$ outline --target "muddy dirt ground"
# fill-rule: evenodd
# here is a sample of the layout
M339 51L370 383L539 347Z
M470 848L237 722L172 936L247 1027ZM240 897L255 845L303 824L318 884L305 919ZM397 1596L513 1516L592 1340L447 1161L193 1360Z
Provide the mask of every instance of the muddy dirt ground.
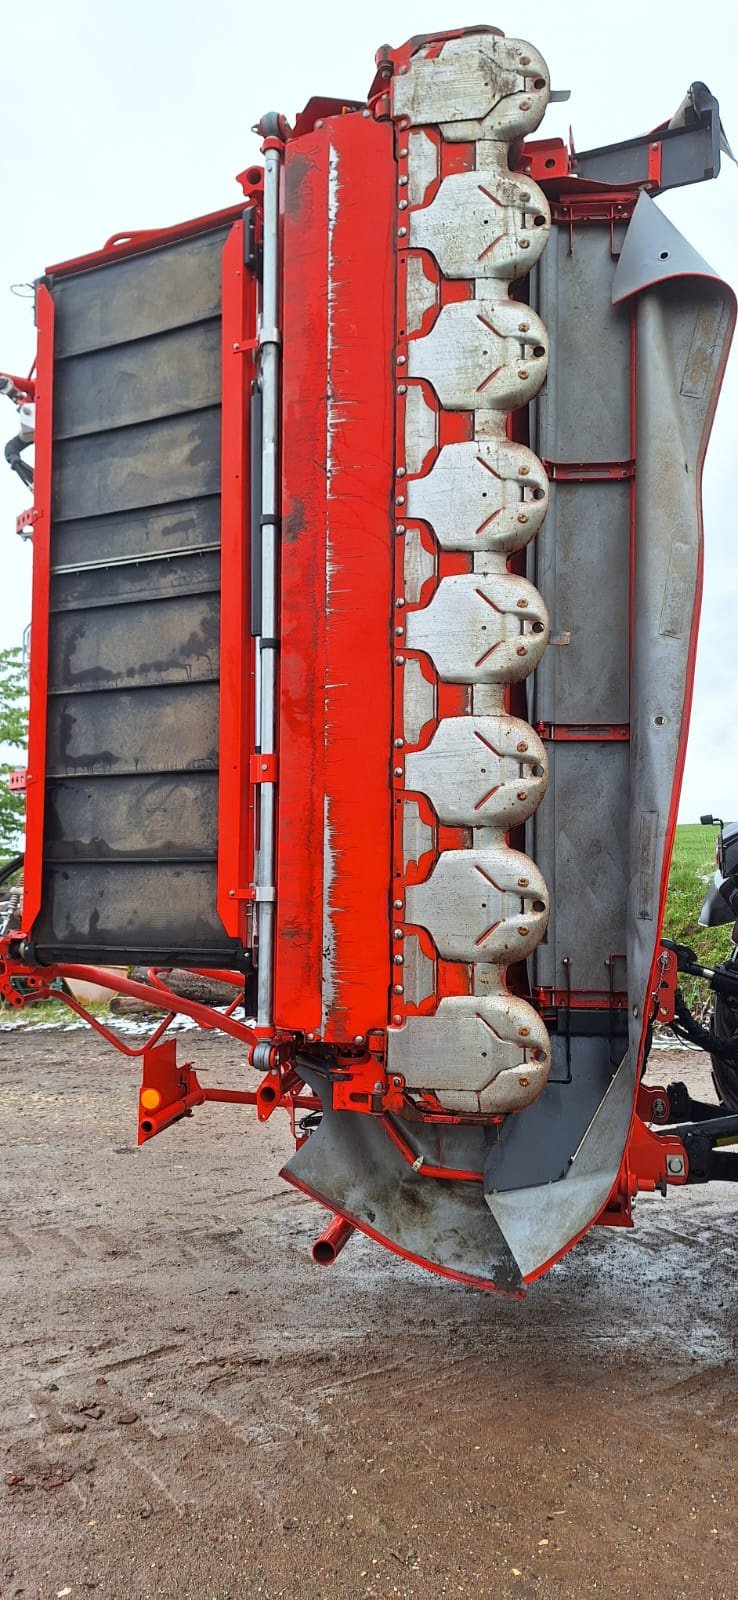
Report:
M520 1305L434 1279L357 1236L330 1270L313 1267L309 1247L325 1216L276 1177L289 1137L280 1114L259 1130L250 1111L211 1105L139 1151L135 1147L136 1069L81 1032L1 1033L0 1390L0 1597L28 1600L159 1597L175 1600L362 1600L512 1597L734 1597L738 1591L736 1345L738 1196L724 1186L641 1199L637 1231L597 1230ZM211 1082L245 1083L247 1074L231 1044L190 1034L185 1042ZM708 1090L702 1056L655 1056L655 1079L683 1077Z

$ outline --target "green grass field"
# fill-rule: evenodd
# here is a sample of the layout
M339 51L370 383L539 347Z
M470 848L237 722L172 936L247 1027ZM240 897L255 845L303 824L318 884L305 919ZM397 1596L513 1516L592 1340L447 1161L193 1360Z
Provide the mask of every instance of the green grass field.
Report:
M711 966L727 958L731 944L731 924L709 929L699 928L698 921L701 906L715 870L715 851L716 829L695 824L682 824L677 827L670 877L663 932L665 937L690 945L702 964ZM697 980L684 979L682 986L689 1006L707 998L707 987Z

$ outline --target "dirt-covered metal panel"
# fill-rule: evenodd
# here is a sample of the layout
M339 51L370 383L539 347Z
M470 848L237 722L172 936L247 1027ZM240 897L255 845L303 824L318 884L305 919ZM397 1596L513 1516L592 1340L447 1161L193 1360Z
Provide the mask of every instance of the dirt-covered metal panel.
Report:
M221 259L228 228L222 225L138 254L104 257L46 280L54 305L53 422L48 644L48 698L44 808L42 909L31 932L41 958L219 962L239 957L236 943L227 936L216 911L220 645L220 495Z

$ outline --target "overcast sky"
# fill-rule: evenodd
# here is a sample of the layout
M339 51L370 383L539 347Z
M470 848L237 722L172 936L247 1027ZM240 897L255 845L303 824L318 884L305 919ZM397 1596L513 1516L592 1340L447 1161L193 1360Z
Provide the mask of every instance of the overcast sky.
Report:
M27 372L35 351L31 304L9 290L36 277L47 264L97 248L115 231L164 226L232 203L241 197L233 176L258 156L258 142L249 129L266 109L280 109L290 117L315 93L361 99L371 83L375 48L416 34L485 20L536 45L550 64L553 86L573 91L569 103L550 107L541 132L565 137L571 121L576 145L582 149L641 133L673 114L692 80L702 78L719 98L727 134L738 151L738 6L715 0L701 7L623 0L615 7L580 1L520 0L488 13L470 0L396 0L363 6L327 0L260 4L245 0L37 0L29 7L4 0L0 100L5 113L0 181L0 369ZM738 817L738 674L732 645L738 634L738 518L735 493L738 402L738 352L733 352L708 458L704 481L706 580L696 693L680 820L695 820L704 809ZM738 169L726 161L719 180L677 192L660 201L663 209L734 288L738 287ZM0 458L0 646L19 642L30 611L30 550L14 537L15 516L28 499ZM14 415L8 401L0 401L0 442L13 432Z

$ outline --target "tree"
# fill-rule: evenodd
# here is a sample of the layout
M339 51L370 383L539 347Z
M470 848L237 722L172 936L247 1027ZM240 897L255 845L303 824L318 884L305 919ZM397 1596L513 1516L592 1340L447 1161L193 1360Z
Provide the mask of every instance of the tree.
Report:
M4 859L18 852L23 831L25 808L25 798L23 792L11 792L8 786L8 774L16 767L23 764L27 739L28 711L27 675L21 648L0 649L0 746L18 751L18 758L14 763L0 762L0 859Z

